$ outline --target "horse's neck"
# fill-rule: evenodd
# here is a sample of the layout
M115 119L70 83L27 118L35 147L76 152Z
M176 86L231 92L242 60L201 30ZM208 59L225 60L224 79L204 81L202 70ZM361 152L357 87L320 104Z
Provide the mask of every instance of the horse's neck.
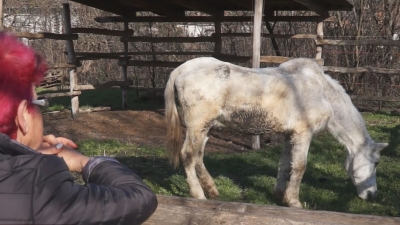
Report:
M350 109L343 111L339 113L335 113L333 120L330 124L329 127L330 132L343 144L346 146L350 154L354 155L360 150L362 146L371 141L371 139L368 133L363 119L360 113L355 109L353 105L349 105Z

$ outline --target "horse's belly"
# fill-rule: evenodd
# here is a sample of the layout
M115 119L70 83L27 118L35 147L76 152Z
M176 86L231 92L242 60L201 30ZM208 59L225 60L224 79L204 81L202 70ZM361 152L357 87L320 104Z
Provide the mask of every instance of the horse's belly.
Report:
M219 123L228 128L240 133L247 134L256 135L260 134L269 133L281 132L281 124L265 110L258 108L252 109L241 109L233 110L229 112L224 111L217 120Z

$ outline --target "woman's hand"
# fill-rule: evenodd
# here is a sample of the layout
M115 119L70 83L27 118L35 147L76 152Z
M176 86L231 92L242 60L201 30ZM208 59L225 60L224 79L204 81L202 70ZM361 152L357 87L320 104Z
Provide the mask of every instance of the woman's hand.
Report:
M58 138L53 135L44 136L43 141L41 147L37 151L43 154L49 154L56 155L64 159L68 167L71 172L76 172L80 173L89 160L89 158L81 154L74 149L78 147L77 144L70 140L62 137L58 137Z
M58 145L56 144L62 143L62 144L71 148L75 149L79 146L71 140L66 138L60 137L56 137L53 135L47 135L43 137L43 141L41 147L39 148L45 148L49 147L53 145ZM39 149L38 151L40 151Z

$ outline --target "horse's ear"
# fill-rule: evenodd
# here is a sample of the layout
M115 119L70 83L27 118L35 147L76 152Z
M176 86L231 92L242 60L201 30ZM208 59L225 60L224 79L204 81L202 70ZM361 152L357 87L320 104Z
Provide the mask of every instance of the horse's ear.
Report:
M389 145L389 143L374 143L373 148L373 150L379 152Z

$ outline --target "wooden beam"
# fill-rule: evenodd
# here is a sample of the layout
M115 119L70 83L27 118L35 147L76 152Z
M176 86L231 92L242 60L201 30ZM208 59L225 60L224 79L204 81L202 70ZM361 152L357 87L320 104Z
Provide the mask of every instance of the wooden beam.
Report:
M102 84L96 85L76 85L74 89L75 90L88 90L99 89L110 88L115 86L122 87L128 87L132 85L133 85L133 81L128 79L125 81L109 81Z
M261 41L261 36L262 22L263 0L255 0L254 7L254 12L253 33L253 43L252 64L252 68L258 68L260 67L260 63ZM260 136L258 135L253 135L252 138L252 149L255 150L259 150L260 148Z
M115 16L110 16L108 17L96 17L94 21L101 23L108 23L125 22L123 21L130 22L175 22L180 23L195 22L200 23L202 22L207 23L211 23L216 21L216 17L210 16L192 16L178 17L176 16L172 17L150 16L127 17ZM321 20L321 16L264 16L262 21L279 22L317 22ZM253 17L249 16L225 16L221 18L221 22L253 22ZM335 17L330 17L325 19L324 18L324 22L335 22Z
M71 24L70 7L69 3L63 3L63 9L62 13L64 26L64 33L67 34L72 34L71 29ZM77 64L75 56L74 45L72 40L67 40L66 43L66 48L68 53L67 57L68 61L68 64ZM71 99L71 110L72 118L76 118L78 116L79 112L79 97L74 95ZM71 68L69 69L70 85L70 93L73 93L74 89L74 86L77 85L77 75L76 68Z
M209 4L204 4L204 3L200 1L190 0L169 0L170 3L176 4L185 8L187 8L191 10L200 11L206 13L210 15L214 15L216 13L216 9L211 6L207 5Z
M120 36L129 36L133 35L133 30L131 29L121 31L119 30L113 30L94 28L73 28L71 29L72 33L82 33L97 34L101 35Z
M50 69L68 68L73 68L81 66L81 64L79 63L75 64L61 63L51 63L53 64L49 64L48 67Z
M392 40L331 40L327 39L321 40L316 39L315 41L316 45L367 45L386 46L400 46L400 41Z
M324 66L323 69L328 72L343 73L355 73L353 74L360 73L368 72L371 73L385 74L396 75L400 75L400 69L391 69L372 67L367 67L369 66L363 67L358 67L352 68L342 67Z
M76 40L78 39L78 35L76 34L59 34L43 32L38 33L20 32L11 32L11 34L19 38L36 39L46 39L65 40Z
M317 37L317 35L309 34L275 34L261 33L261 37L272 38L292 39L316 39ZM224 37L252 37L252 34L250 33L221 33L221 36ZM215 34L216 33L212 33L211 36L214 36Z
M62 97L73 96L77 96L81 94L81 91L72 91L70 92L54 93L49 93L38 95L39 98L47 98Z
M190 52L153 52L148 51L144 52L127 52L127 55L212 55L215 53L213 52L204 52L200 51ZM91 52L76 52L76 56L79 57L93 57L114 58L123 56L126 54L123 52L103 53Z
M393 102L400 102L400 97L386 97L370 96L351 96L349 97L353 100L361 100L376 101Z
M262 224L279 225L283 224L300 225L313 225L317 224L322 225L334 224L341 225L355 225L378 224L400 224L400 218L396 217L386 217L357 214L343 213L315 210L307 210L294 208L255 204L217 201L213 200L203 200L170 196L157 195L158 206L155 212L143 225L157 225L161 224L166 225L197 224L217 225L226 224L241 224L245 225Z
M1 0L0 3L0 30L1 32L4 28L3 27L3 0Z
M309 9L315 12L321 16L325 18L328 18L329 16L329 12L322 6L323 5L316 3L320 1L318 0L294 0L294 1L299 3L305 6Z
M294 58L279 56L261 56L260 58L260 62L267 63L271 63L280 64ZM323 59L315 59L316 61L320 66L323 65Z
M175 16L173 17L185 16L185 11L173 6L173 5L165 3L166 4L160 4L160 2L156 2L145 0L135 0L134 2L130 0L119 0L121 1L130 6L131 6L144 9L155 13L159 15L168 16ZM126 21L129 22L131 21Z
M182 42L188 43L203 42L213 42L217 39L214 37L121 37L121 42L149 42L154 43L177 42L181 43Z
M119 61L118 64L120 66L141 66L158 67L164 67L175 68L184 63L185 62L179 62L161 61L150 61L134 60L130 60L126 62L124 61Z

